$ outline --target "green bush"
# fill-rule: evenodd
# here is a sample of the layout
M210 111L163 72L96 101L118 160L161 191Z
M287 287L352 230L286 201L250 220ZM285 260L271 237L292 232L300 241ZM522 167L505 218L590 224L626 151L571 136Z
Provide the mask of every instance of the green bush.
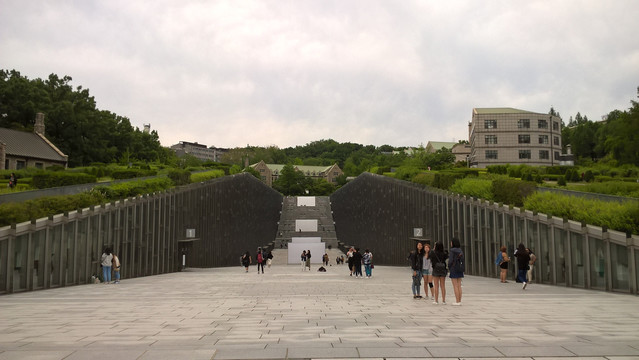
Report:
M585 185L569 186L568 189L578 191L582 191L586 192L612 195L639 198L639 183L634 182L614 181L608 181L610 182L598 183L589 183Z
M636 202L630 202L622 203L592 200L557 194L540 192L531 195L525 199L524 204L526 209L535 211L549 215L570 219L576 221L624 232L630 232L635 234L639 234L639 207Z
M536 190L536 183L510 179L495 179L492 184L492 192L494 197L494 201L515 206L522 206L525 198Z
M613 178L609 176L603 175L598 175L600 176L595 176L595 182L604 182L613 181Z
M466 175L464 173L444 172L440 172L435 174L433 182L433 186L445 190L449 190L452 185L459 179L463 179Z
M567 184L566 179L565 181L565 176L560 176L557 181L557 185L562 186L566 186Z
M592 182L594 180L594 176L593 171L589 170L587 170L584 175L584 179L582 179L586 182Z
M130 179L140 177L153 176L157 175L157 172L153 170L133 169L122 169L118 170L112 171L110 176L114 179Z
M451 186L449 190L459 194L471 196L477 198L488 200L493 200L492 185L493 181L488 179L483 179L468 177L469 178L459 179Z
M170 179L163 177L149 179L124 182L107 186L97 186L92 190L101 194L108 201L121 199L129 197L161 191L171 188L173 184Z
M489 174L499 174L504 175L508 174L508 165L490 165L486 167Z
M33 176L32 181L32 186L38 189L42 189L63 186L91 183L96 182L96 177L85 173L77 173L57 171L55 172L41 172Z
M192 183L201 182L216 178L223 177L225 174L223 170L211 170L209 171L203 172L192 174L191 173L190 180Z
M545 169L546 174L559 175L565 175L565 174L567 170L573 168L570 166L546 166Z
M171 179L174 185L177 186L189 184L191 180L190 181L191 174L188 170L174 169L169 171L168 175L169 179Z
M411 180L412 182L423 185L428 186L433 186L434 178L435 178L435 174L431 172L427 172L429 173L420 173L414 176Z
M394 176L397 179L405 180L409 180L411 179L416 175L422 171L416 167L412 166L401 166L395 171Z

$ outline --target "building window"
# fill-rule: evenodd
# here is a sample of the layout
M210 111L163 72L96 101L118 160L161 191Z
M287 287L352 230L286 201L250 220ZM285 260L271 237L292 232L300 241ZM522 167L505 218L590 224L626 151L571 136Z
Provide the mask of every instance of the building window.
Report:
M16 170L18 170L22 169L26 167L26 162L21 160L17 160L16 163Z
M265 172L265 169L261 168L259 170L260 174L261 173Z
M553 122L553 130L557 131L558 129L559 131L559 123L557 122Z
M485 155L486 159L498 159L498 151L496 150L486 150Z
M547 120L541 119L539 119L538 122L538 128L541 129L546 129L548 128L548 124Z
M518 135L518 139L520 144L529 144L530 142L530 135Z
M559 145L559 137L555 136L553 141L554 145Z
M539 144L547 144L549 143L549 139L548 135L539 135Z
M497 125L496 120L485 120L485 129L493 129L497 128Z
M266 181L266 176L261 176L262 181Z
M488 144L497 144L497 136L495 135L486 135L485 138L485 143Z
M531 150L519 150L519 159L531 159Z
M35 164L35 168L39 169L43 169L44 167L43 163L37 162Z
M554 152L554 158L555 160L559 160L560 159L560 155L559 152Z
M545 160L549 159L549 151L547 150L539 150L539 158L543 160Z
M518 128L530 128L530 120L528 119L519 119L518 122Z

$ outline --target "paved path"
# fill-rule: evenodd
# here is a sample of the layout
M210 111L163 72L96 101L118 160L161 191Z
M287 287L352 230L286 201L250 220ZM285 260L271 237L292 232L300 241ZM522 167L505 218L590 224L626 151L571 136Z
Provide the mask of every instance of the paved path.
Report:
M469 276L463 282L463 307L451 306L452 286L447 280L449 305L433 305L431 301L413 299L410 293L410 277L408 268L377 266L372 280L348 277L346 265L330 266L327 273L302 272L298 265L279 265L266 270L266 274L246 273L240 268L195 269L180 273L125 280L120 284L87 285L0 296L0 359L245 359L460 358L488 358L549 359L553 358L624 359L639 358L639 298L635 296L531 284L525 292L517 283L500 284L498 280Z

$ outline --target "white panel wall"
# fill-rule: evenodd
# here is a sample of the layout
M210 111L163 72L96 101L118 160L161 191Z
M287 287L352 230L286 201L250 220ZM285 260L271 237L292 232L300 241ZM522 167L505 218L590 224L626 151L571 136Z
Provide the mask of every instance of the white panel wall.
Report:
M315 197L303 196L299 196L301 197L297 197L297 206L315 206Z
M321 241L321 237L292 237L292 242L295 243L320 243Z
M318 220L316 219L298 219L295 223L295 231L298 232L302 231L303 232L317 232L318 230Z
M322 264L322 257L326 251L325 243L294 243L292 242L288 244L288 264L301 264L301 255L304 250L311 250L311 264ZM317 270L316 268L314 269L311 270Z

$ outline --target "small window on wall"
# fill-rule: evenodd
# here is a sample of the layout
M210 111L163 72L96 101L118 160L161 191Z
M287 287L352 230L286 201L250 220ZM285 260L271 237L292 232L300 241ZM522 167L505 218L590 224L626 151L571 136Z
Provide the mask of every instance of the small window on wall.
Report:
M16 170L18 170L22 169L26 167L26 162L24 161L19 160L17 161L16 162Z
M539 144L548 144L549 142L549 140L548 135L539 135Z
M540 150L539 153L539 158L545 160L549 159L549 151L547 150Z
M485 129L492 129L497 128L497 125L496 120L485 120Z
M553 145L559 145L559 137L554 137L553 143L555 144Z
M43 163L40 163L36 162L35 164L35 168L39 169L43 169Z
M486 135L485 138L485 143L488 144L497 144L497 136L495 135Z
M531 159L531 150L519 150L519 159Z
M518 122L518 128L530 128L530 119L519 119Z
M518 142L521 143L526 143L526 144L530 143L530 135L518 135Z
M486 151L485 155L486 159L498 159L498 151L496 150L486 150Z
M538 122L538 128L541 129L546 129L548 128L548 124L547 120L541 119L539 119Z
M559 123L557 122L553 122L553 130L559 130Z

